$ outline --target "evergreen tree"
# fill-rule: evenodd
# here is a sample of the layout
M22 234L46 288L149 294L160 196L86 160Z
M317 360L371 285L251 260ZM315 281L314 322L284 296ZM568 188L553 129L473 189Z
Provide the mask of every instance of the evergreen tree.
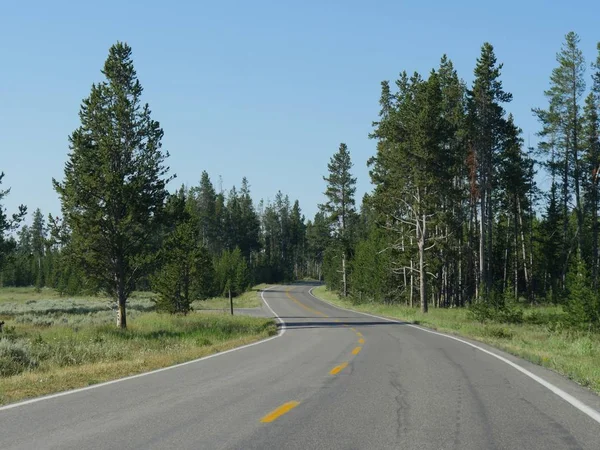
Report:
M208 256L198 233L198 221L197 217L186 202L186 197L182 188L177 195L171 196L167 205L168 216L173 226L172 231L167 235L160 253L161 268L153 278L152 285L154 289L159 295L156 305L157 310L172 313L181 313L185 314L190 310L192 301L199 298L205 298L212 292L210 278L213 274L212 262Z
M14 248L14 240L7 238L7 233L16 229L25 216L26 214L26 207L22 205L19 207L19 211L11 216L8 216L5 209L2 204L2 200L9 194L10 189L5 190L0 190L0 272L2 271L6 257ZM4 173L0 171L0 185L2 184L2 180L4 177Z
M190 194L194 200L196 208L196 213L198 217L200 235L204 246L208 248L214 255L221 250L218 246L218 237L221 231L218 226L217 219L217 195L207 172L203 171L201 175L200 185L191 189Z
M250 187L247 178L243 177L242 183L238 199L239 207L238 230L239 228L239 239L236 243L240 248L244 257L250 261L251 255L260 249L260 221L254 207L250 192Z
M442 113L441 87L437 73L433 71L426 82L416 73L409 79L404 72L396 83L399 89L390 108L389 114L378 122L373 136L379 140L377 155L368 162L372 167L370 174L375 187L373 204L384 220L385 226L394 237L390 247L403 250L405 239L415 243L418 256L418 269L409 268L418 274L421 311L428 312L428 291L427 274L431 272L426 254L435 244L430 235L435 222L442 218L437 214L447 186L451 185L450 164L444 148L447 144L449 127Z
M341 261L342 287L342 296L348 296L347 269L347 262L351 240L351 227L356 212L354 195L356 190L356 179L351 172L352 164L350 154L345 143L341 143L337 152L332 156L328 165L328 176L323 177L327 184L325 195L328 201L324 204L320 205L320 209L324 212L332 228L335 237L339 242Z
M315 215L313 222L309 221L306 226L306 238L307 252L309 256L309 273L314 277L321 281L322 273L323 261L326 248L328 247L331 239L329 225L325 216L324 213L319 211Z
M483 283L486 294L491 289L494 263L492 258L493 250L494 194L496 188L497 176L496 170L498 157L504 137L506 126L502 104L512 101L512 94L504 91L500 77L503 64L498 64L492 44L484 43L474 71L475 78L472 89L468 91L468 111L469 139L472 150L472 163L475 174L475 184L476 196L479 202L479 283Z
M565 38L565 42L557 56L558 67L553 70L550 79L550 88L544 93L549 103L548 109L533 109L543 127L542 136L550 136L552 142L543 147L556 153L556 160L553 154L551 159L561 173L561 196L563 235L563 242L567 243L571 240L568 233L569 213L569 203L573 193L575 197L575 212L577 220L577 251L581 255L583 243L583 229L584 215L581 198L581 136L582 126L580 101L585 89L584 73L585 69L585 62L582 53L578 47L579 37L575 32L569 32ZM562 257L563 277L566 271L569 248L565 246Z
M163 132L158 122L152 120L149 106L141 104L142 88L131 60L131 47L119 42L111 47L102 72L107 79L92 86L91 93L83 102L80 112L81 125L71 134L69 159L66 164L63 182L54 181L55 188L60 196L65 220L72 231L72 253L79 260L88 276L93 279L114 299L118 306L118 327L126 328L126 301L140 278L148 272L156 242L155 237L160 228L161 213L167 193L165 186L169 180L164 162L168 154L160 150Z
M45 256L46 242L46 233L47 233L44 216L39 208L37 208L34 213L31 229L31 233L33 261L34 266L33 271L35 275L35 284L37 289L40 289L44 284L44 273L42 264Z

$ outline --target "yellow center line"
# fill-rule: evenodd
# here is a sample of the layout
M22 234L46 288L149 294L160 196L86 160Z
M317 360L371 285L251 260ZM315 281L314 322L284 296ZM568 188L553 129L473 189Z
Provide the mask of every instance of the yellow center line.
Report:
M363 348L359 346L355 348L354 349L352 352L353 355L357 355L361 350Z
M364 344L365 342L366 341L362 338L361 337L358 341L359 344Z
M320 315L324 317L328 317L327 315L319 311L309 307L305 305L298 300L292 295L291 296L289 288L286 292L286 295L293 301L300 306L308 311L318 315Z
M364 336L359 332L356 332L356 335L360 337Z
M341 371L348 366L348 363L346 362L344 363L339 365L335 367L329 372L331 375L335 375L339 373Z
M261 421L263 423L268 423L272 422L284 414L285 414L300 404L296 401L291 401L286 403L285 403L269 413L262 418Z
M356 332L357 330L353 327L350 328L351 330Z

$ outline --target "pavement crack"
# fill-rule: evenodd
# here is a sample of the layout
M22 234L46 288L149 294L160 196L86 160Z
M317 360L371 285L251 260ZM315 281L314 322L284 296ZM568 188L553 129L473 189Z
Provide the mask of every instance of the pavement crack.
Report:
M396 435L398 442L402 442L402 439L406 437L408 433L408 414L410 406L406 398L407 392L400 382L400 374L390 370L390 383L396 392L395 399L397 406L396 410L397 420Z

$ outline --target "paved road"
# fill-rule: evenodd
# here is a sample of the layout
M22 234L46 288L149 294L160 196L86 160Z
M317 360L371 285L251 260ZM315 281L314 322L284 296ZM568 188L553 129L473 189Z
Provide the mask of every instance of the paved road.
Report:
M338 309L312 298L307 285L277 287L263 293L266 302L285 323L285 333L268 341L180 367L0 411L0 449L303 449L600 449L600 423L513 366L467 344L413 327ZM505 355L511 360L592 408L592 414L600 409L600 398L547 370Z

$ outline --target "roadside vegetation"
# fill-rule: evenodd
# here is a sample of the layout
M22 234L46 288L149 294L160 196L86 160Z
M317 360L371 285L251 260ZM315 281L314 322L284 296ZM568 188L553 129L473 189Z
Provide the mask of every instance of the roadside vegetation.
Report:
M422 313L419 309L397 304L389 304L373 302L361 302L349 297L343 298L323 285L313 289L314 295L341 307L396 319L434 329L439 331L471 338L491 345L502 350L553 370L600 394L600 333L573 327L567 314L561 306L513 306L510 314L487 311L485 307L465 308L431 308L428 313Z
M0 405L22 399L89 385L183 362L252 342L276 334L276 326L271 319L228 315L220 311L210 314L192 311L186 315L158 313L154 311L157 294L139 292L133 293L129 306L129 317L133 319L125 331L114 327L116 312L110 298L94 297L59 298L52 290L45 289L37 294L33 288L2 288L0 292L0 320L5 322L0 339ZM244 307L253 307L260 299L256 288L239 296ZM227 298L215 298L207 301L213 309L229 303Z

